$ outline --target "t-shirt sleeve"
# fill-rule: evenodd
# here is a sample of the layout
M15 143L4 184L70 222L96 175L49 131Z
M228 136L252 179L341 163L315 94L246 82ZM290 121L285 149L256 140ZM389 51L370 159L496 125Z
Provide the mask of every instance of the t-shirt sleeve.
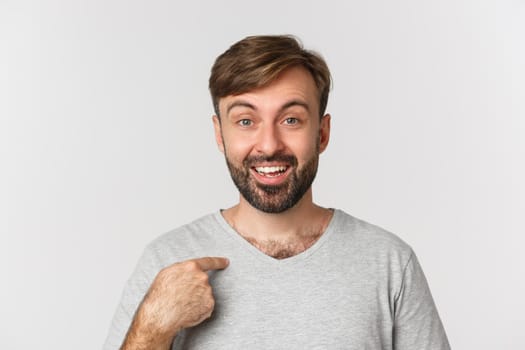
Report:
M404 271L403 278L400 290L395 301L395 316L393 337L394 347L395 350L450 350L450 346L434 302L427 282L423 272L415 254L412 252Z
M146 248L135 269L132 275L125 285L120 301L115 313L104 345L102 350L113 350L120 349L137 309L142 301L152 282L160 268L157 260L151 249Z

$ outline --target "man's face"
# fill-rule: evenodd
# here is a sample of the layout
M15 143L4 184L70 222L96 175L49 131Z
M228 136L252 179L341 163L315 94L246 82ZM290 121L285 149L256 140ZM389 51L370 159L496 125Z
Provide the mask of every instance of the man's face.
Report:
M286 70L273 82L267 86L238 95L227 96L219 101L220 119L214 117L215 134L219 147L224 154L233 180L244 199L256 209L269 213L280 213L294 206L310 189L317 171L319 154L326 148L329 136L330 122L329 114L319 119L319 100L315 83L308 71L300 67L295 67Z

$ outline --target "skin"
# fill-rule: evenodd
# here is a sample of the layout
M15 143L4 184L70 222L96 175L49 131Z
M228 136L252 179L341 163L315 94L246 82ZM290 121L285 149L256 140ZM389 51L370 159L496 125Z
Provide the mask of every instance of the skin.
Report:
M243 94L225 97L219 101L219 109L221 117L213 117L217 145L233 165L241 166L243 160L249 156L264 155L269 156L280 153L293 154L297 159L299 169L312 158L325 150L328 144L330 132L330 114L319 118L319 103L318 94L314 80L305 68L295 67L284 71L280 77L269 85ZM296 205L281 213L276 214L263 212L253 207L241 196L237 205L222 212L226 220L242 235L258 242L281 242L285 245L291 242L303 242L310 234L318 234L318 231L312 232L311 228L317 226L331 217L332 212L314 204L312 198L312 190L310 187ZM254 173L253 181L265 181ZM293 124L289 118L298 119ZM284 165L274 163L260 165ZM288 173L280 180L285 181Z
M241 167L245 158L251 156L271 156L275 154L290 154L296 157L299 169L326 149L330 133L330 115L319 117L319 102L317 89L311 75L304 68L297 67L288 69L269 85L243 94L222 98L219 102L220 117L213 116L215 136L219 149L233 165ZM220 257L206 257L173 264L160 271L154 280L137 311L121 349L169 349L178 332L182 329L196 326L211 316L215 303L212 289L208 281L207 271L225 269L229 263L228 259ZM307 249L320 237L332 216L332 212L313 203L311 187L293 207L279 213L267 213L252 207L241 195L238 204L222 212L225 218L235 230L260 250L270 255L276 254L281 258L297 254ZM268 185L285 183L295 169L286 164L264 162L261 166L287 165L287 171L277 176L265 177L251 170L249 181Z
M181 329L195 326L211 316L215 303L209 283L207 271L223 269L227 267L229 263L228 259L220 257L204 257L170 265L159 272L136 313L129 331L121 348L128 350L132 349L137 350L169 349L174 338Z

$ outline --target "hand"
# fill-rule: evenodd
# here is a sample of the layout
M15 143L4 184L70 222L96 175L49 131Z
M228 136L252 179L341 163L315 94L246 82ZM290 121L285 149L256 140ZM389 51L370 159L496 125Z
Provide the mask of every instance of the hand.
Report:
M217 257L205 257L190 260L168 266L158 273L136 314L124 345L129 344L132 338L137 338L137 343L153 345L162 343L169 345L178 332L182 329L197 325L210 317L214 309L215 302L209 282L207 271L223 269L227 267L229 263L228 259ZM136 348L130 346L122 348Z

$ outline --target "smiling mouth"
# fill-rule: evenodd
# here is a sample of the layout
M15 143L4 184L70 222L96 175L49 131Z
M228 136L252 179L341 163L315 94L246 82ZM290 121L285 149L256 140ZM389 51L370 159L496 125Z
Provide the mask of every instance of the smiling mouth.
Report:
M253 168L259 175L270 178L275 177L277 177L283 174L287 171L288 167L286 166L265 166L263 167L255 167Z

